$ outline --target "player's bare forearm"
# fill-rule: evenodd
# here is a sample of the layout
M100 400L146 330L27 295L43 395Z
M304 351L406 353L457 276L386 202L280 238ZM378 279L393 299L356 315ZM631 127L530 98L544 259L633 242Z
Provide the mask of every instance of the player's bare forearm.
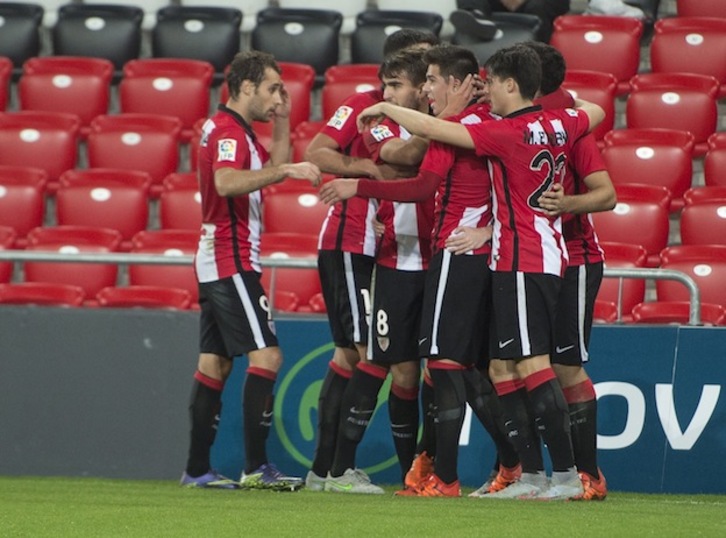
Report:
M575 99L575 107L582 110L587 114L590 121L589 131L591 131L597 127L605 118L605 112L603 108L596 104L582 99Z
M600 171L589 175L583 180L588 188L586 193L566 195L561 184L556 184L539 198L539 205L548 216L555 217L565 213L578 214L598 212L611 210L617 202L615 190L606 171Z
M270 149L270 163L274 166L289 162L291 150L290 145L290 128L289 117L276 117L273 122L272 143Z
M396 138L385 143L381 149L380 154L381 159L388 163L393 165L410 166L416 166L420 163L424 156L428 147L428 141L424 138L413 135L410 139L404 140L400 138Z
M216 171L214 177L215 187L219 195L225 197L233 197L251 193L261 189L265 186L279 182L286 178L307 180L316 187L321 182L321 172L317 166L308 162L288 163L277 166L267 166L258 170L240 170L232 168L221 168Z

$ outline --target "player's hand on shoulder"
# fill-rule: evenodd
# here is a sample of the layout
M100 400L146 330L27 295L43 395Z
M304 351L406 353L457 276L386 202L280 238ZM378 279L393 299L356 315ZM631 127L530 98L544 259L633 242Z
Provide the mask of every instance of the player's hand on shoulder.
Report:
M359 132L362 132L372 127L378 123L384 118L383 109L385 103L381 102L371 106L365 109L358 114L356 121Z
M326 183L320 188L319 195L321 201L331 205L340 201L346 200L356 195L357 191L358 179L340 178Z

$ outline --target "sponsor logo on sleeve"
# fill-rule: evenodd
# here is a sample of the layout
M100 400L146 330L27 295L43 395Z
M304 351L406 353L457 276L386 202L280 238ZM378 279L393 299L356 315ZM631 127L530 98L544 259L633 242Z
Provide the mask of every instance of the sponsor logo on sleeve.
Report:
M384 125L380 125L373 127L370 131L371 135L378 143L388 138L394 137L393 133L388 126Z
M341 130L351 116L353 111L352 107L346 106L340 106L333 115L328 122L327 125L336 129Z
M236 159L237 141L233 139L222 139L218 141L218 150L217 161L235 161Z

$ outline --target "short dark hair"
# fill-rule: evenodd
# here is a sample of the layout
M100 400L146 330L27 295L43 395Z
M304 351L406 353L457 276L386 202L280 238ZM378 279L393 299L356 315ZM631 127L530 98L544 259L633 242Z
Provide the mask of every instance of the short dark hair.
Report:
M429 31L407 28L403 28L387 36L383 46L383 54L384 58L392 54L412 46L422 44L428 44L432 46L438 45L440 41L436 35Z
M459 80L463 80L468 75L479 74L479 65L475 54L469 49L460 46L441 44L425 51L424 55L424 59L427 65L437 65L443 77L448 78L450 75Z
M271 68L279 74L281 70L273 55L265 52L251 50L237 53L234 57L230 65L226 78L230 97L234 100L238 98L243 81L248 80L252 82L257 88L264 78L266 69Z
M378 74L380 79L400 76L404 76L410 80L414 85L423 85L426 81L426 73L428 64L424 61L424 51L419 49L404 49L385 58L379 69Z
M534 41L521 43L525 46L530 48L536 52L540 58L542 70L542 77L540 90L543 95L547 95L559 89L565 78L566 68L566 62L561 52L551 45L542 42Z
M521 96L525 99L533 100L540 87L542 76L542 68L538 54L531 48L519 44L497 50L488 60L485 66L488 76L494 76L501 79L512 78L517 82Z

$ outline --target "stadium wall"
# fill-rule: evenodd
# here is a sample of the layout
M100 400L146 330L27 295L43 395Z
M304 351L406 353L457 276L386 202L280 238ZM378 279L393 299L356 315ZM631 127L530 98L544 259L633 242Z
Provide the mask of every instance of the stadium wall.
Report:
M188 431L187 405L197 356L197 314L166 311L4 307L0 309L0 475L91 476L137 479L178 479L185 462ZM685 493L726 493L726 467L717 464L726 448L726 328L699 328L668 326L596 326L593 333L589 371L599 396L599 459L612 490ZM281 319L276 323L286 361L277 383L274 426L269 443L270 456L285 472L305 474L314 452L317 397L332 349L327 323L321 319ZM240 359L223 396L223 418L213 452L213 465L233 478L241 473L242 451L240 400L246 360ZM400 478L387 424L386 398L383 390L374 419L359 451L358 463L380 483L396 483ZM495 457L481 426L467 413L461 444L459 467L463 484L474 487L482 484Z

